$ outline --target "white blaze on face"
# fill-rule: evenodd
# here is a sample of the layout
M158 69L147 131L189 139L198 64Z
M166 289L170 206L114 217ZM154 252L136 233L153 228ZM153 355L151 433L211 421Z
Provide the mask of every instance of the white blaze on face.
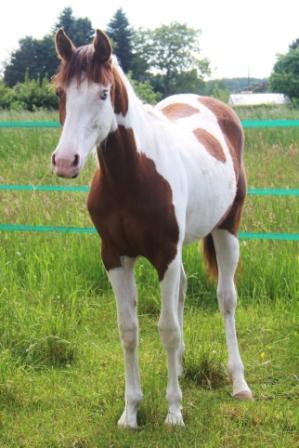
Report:
M66 90L66 116L61 136L57 147L53 154L53 169L56 174L63 177L73 177L77 176L83 167L88 156L95 145L101 143L115 127L115 122L113 107L110 93L111 85L105 86L91 81L83 80L79 86L74 79Z

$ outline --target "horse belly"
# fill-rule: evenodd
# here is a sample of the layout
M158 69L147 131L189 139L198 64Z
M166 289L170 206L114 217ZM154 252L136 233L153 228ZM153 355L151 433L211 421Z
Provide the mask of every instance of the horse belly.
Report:
M189 243L202 238L212 231L223 218L233 203L236 193L236 178L232 168L224 164L215 163L213 168L205 169L201 167L200 171L189 173L189 189L188 202L186 210L185 236L184 243Z

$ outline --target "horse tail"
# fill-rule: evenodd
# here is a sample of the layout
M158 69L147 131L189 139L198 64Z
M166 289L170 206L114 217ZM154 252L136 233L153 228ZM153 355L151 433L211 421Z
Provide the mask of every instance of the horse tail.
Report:
M218 275L218 268L217 264L216 253L212 235L210 232L203 240L203 245L204 259L206 263L209 275L213 278L217 279Z

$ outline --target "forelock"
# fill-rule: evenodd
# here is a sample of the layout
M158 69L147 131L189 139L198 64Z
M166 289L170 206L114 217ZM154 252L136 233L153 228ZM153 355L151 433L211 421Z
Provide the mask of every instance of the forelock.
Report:
M113 78L112 68L111 70L112 61L110 60L105 63L99 63L96 57L93 44L77 47L73 53L70 59L66 61L62 60L57 73L53 78L53 82L56 88L67 88L73 79L75 79L79 87L82 81L86 79L90 81L107 85L112 82Z

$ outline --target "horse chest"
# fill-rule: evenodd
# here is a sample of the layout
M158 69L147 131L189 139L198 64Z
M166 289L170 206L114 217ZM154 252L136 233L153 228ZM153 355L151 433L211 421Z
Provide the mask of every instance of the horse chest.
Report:
M102 240L102 256L105 266L108 270L120 265L120 257L125 255L130 257L145 256L157 269L160 277L176 253L179 231L175 216L174 207L168 196L155 194L144 189L140 191L134 190L134 194L130 191L125 191L120 194L112 194L105 189L101 183L96 180L92 186L88 201L88 208L94 224Z

